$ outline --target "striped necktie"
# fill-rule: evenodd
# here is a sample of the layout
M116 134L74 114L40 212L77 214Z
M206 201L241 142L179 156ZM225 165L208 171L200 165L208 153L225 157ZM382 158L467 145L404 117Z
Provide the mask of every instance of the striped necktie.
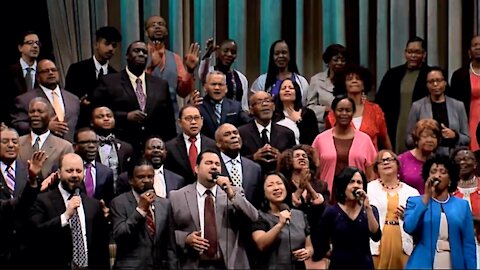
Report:
M6 183L9 191L12 196L15 189L15 174L14 169L10 166L9 165L5 171L6 179Z

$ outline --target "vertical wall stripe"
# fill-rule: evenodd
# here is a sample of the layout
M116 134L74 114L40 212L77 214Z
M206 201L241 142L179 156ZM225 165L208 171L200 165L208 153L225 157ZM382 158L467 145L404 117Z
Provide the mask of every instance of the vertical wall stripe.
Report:
M230 0L228 3L228 22L229 30L228 28L229 38L234 40L237 44L237 57L235 62L234 67L239 70L246 75L246 61L247 53L246 49L247 45L246 38L246 0Z
M213 0L194 0L194 29L195 33L194 34L195 38L194 42L199 43L203 48L205 43L208 38L213 37L215 33L214 29L215 21L215 9ZM176 0L171 0L171 2L176 2Z
M93 37L95 32L98 28L109 25L108 24L108 8L106 0L91 0L91 5L90 12L93 17L91 29L92 29L92 35Z
M156 15L160 15L160 0L143 0L143 23L150 17ZM142 29L144 29L144 27L142 24ZM170 24L167 26L170 27Z
M182 36L183 28L183 20L182 15L183 3L182 1L170 0L168 4L168 12L169 16L168 21L168 35L169 49L177 53L181 56L185 55L184 54L183 41L183 34Z
M302 0L296 0L296 57L296 61L300 74L303 74L304 68L303 70L304 59L303 54L304 56L304 20L303 22L304 18L303 16L304 12L304 1Z
M390 23L390 65L395 66L403 64L405 60L403 52L405 47L405 44L409 37L409 1L390 1L390 14L391 18Z
M426 20L425 16L426 12L426 4L425 0L416 0L415 3L415 14L416 12L415 27L416 31L415 35L422 38L425 38L425 26Z
M261 0L260 5L260 74L265 73L267 70L269 55L269 49L272 43L276 40L281 39L281 1L273 0Z
M79 56L82 60L91 57L92 55L91 29L90 28L91 24L89 19L90 15L89 5L79 1L74 2L76 9L77 15L81 23L77 24L78 30L77 30L79 35L78 46L80 51Z
M427 0L427 36L426 38L428 50L427 54L428 64L431 65L439 65L438 54L438 27L437 29L438 23L438 5L437 0Z
M475 3L476 7L476 11L474 15L474 27L476 28L475 31L475 35L480 35L480 0L476 0Z
M134 0L120 0L120 10L121 22L122 44L122 55L126 55L126 50L129 44L135 40L138 40L140 37L140 29L143 29L140 26L139 10L138 1ZM126 60L124 56L122 59L122 65L125 66L126 64Z
M333 7L332 2L335 0L323 0L322 3L322 11L323 23L322 21L323 29L323 48L325 48L329 46L329 45L333 43L332 30L332 26L333 26L331 17L334 16L333 11Z
M385 73L390 67L389 54L389 36L388 27L389 23L388 18L388 0L378 0L377 5L377 14L376 37L376 69L377 73L376 75L377 85L378 87Z
M460 42L462 39L462 26L461 28L462 20L462 1L448 1L448 81L450 81L450 78L453 72L462 65L462 42Z
M323 32L324 34L323 45L324 49L333 43L346 44L345 31L345 8L344 1L330 0L323 0L323 8L322 12L323 18Z
M359 48L360 64L366 67L370 66L369 65L369 0L359 0Z

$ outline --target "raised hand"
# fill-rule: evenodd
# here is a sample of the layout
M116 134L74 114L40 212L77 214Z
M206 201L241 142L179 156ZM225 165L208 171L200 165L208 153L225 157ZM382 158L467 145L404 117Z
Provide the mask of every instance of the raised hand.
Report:
M190 73L193 73L194 70L198 64L199 60L200 46L198 43L192 43L190 46L189 50L185 56L184 58L184 62L186 67Z
M206 42L205 54L203 58L204 59L209 58L212 54L214 52L219 48L219 46L215 44L215 42L213 38L209 38Z
M31 160L27 160L29 173L29 180L34 181L35 181L36 184L36 176L40 174L45 161L49 158L48 157L45 151L38 151L33 153ZM35 183L31 183L29 184L33 184Z

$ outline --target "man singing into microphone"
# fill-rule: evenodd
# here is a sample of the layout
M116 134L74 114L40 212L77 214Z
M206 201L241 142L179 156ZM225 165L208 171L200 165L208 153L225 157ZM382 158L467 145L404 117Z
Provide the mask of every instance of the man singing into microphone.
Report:
M108 231L107 224L101 205L98 200L90 198L79 190L83 190L84 164L81 157L73 153L69 153L62 156L59 161L58 176L60 180L58 187L45 193L39 194L31 210L30 218L36 230L34 234L36 239L32 239L32 243L36 243L35 249L38 256L36 260L36 267L52 269L109 269Z
M170 193L170 198L173 218L172 222L175 235L179 265L180 269L249 269L249 262L239 232L243 224L256 221L258 217L258 212L246 199L242 188L232 186L228 177L218 175L221 171L221 162L218 154L211 150L205 150L198 155L195 170L197 177L197 181L180 189Z
M177 262L174 249L174 237L169 229L170 205L167 199L156 196L153 186L154 176L155 175L153 166L151 162L145 158L141 158L135 162L128 170L128 174L131 191L122 194L112 200L110 209L112 217L114 239L117 245L116 260L115 259L114 269L177 269Z

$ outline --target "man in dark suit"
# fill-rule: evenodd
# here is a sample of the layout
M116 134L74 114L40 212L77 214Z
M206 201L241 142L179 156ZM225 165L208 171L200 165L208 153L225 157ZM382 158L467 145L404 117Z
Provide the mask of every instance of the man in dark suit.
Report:
M5 89L4 94L0 100L0 122L4 122L6 123L10 122L10 114L13 108L15 97L24 93L38 86L36 78L37 63L37 59L40 53L41 44L38 35L32 31L26 31L18 38L18 49L21 55L19 60L8 68L4 78L5 80Z
M207 75L204 87L206 95L203 99L198 97L198 90L193 96L191 100L195 105L197 105L203 118L203 124L201 133L209 138L214 139L215 132L220 125L224 123L229 123L237 127L247 123L251 121L251 119L243 109L241 103L235 100L231 99L225 97L227 90L226 78L225 74L219 71L210 71Z
M250 99L250 112L254 117L255 120L238 128L243 142L241 153L244 156L260 164L263 174L267 173L276 169L277 159L281 152L296 145L294 134L290 129L283 127L272 122L273 111L275 106L269 93L263 91L259 91L252 95Z
M221 164L219 156L215 151L207 150L198 155L195 169L198 181L175 191L171 191L170 198L172 210L172 225L175 235L179 265L183 269L249 269L249 263L240 234L240 229L248 223L257 221L258 213L254 206L249 203L245 196L241 187L235 187L230 184L230 178L223 176L219 176L214 180L214 175L221 172Z
M84 127L89 125L90 121L90 116L91 110L89 98L97 85L97 78L107 74L116 73L117 71L109 64L109 60L114 56L119 42L121 42L122 36L116 28L109 26L105 26L98 29L95 34L96 38L94 46L94 53L92 57L72 64L69 66L65 79L65 89L76 95L81 100L81 111L78 124L78 127Z
M0 131L0 220L0 262L3 268L16 268L27 267L28 263L23 259L29 254L26 250L30 241L28 235L28 210L34 202L39 191L38 178L43 164L47 157L45 152L36 152L29 161L28 165L17 159L19 148L19 135L14 129L6 128Z
M158 137L154 136L146 140L144 152L144 158L150 161L153 165L155 174L154 178L153 187L157 196L163 198L167 198L170 191L179 189L186 185L183 177L163 167L167 154L165 143ZM119 176L118 183L119 192L123 193L131 190L128 180L128 176L126 171Z
M196 178L194 174L195 161L198 153L207 149L216 149L215 141L199 133L202 128L203 121L198 108L192 105L187 105L180 109L178 123L181 128L182 132L180 135L166 143L167 152L167 156L165 164L166 168L182 176L187 184L195 182Z
M156 196L153 188L154 174L155 174L153 165L146 159L142 159L136 161L134 165L128 170L128 176L131 190L120 195L113 200L111 206L111 214L113 226L113 234L117 247L114 269L177 269L177 259L175 255L175 237L169 227L170 223L170 204L167 199Z
M117 182L118 177L122 172L126 172L128 163L134 154L134 151L132 145L117 138L114 133L115 127L115 120L113 112L107 107L102 106L93 109L91 123L92 127L96 133L99 144L98 152L96 160L112 169L114 177L114 188L115 194L119 194Z
M62 156L58 172L60 181L56 188L45 193L39 194L30 212L30 218L35 228L35 237L32 241L37 244L36 249L37 260L36 267L55 269L109 269L109 252L108 248L109 236L107 223L99 201L89 197L82 193L78 194L84 175L84 166L82 158L73 152Z
M237 128L231 124L226 123L220 126L215 133L216 143L220 151L220 158L222 166L222 170L232 181L234 185L243 187L247 199L251 203L258 209L263 197L263 181L261 171L261 167L256 163L240 155L240 151L242 146L242 139Z
M114 188L113 173L111 169L96 160L98 149L98 142L96 133L92 129L85 127L86 128L81 128L76 131L74 137L74 141L75 153L82 157L85 164L85 177L84 181L87 195L101 201L102 199L107 206L114 197Z
M164 140L168 140L176 137L175 123L175 119L172 102L169 96L168 86L167 82L159 78L145 73L147 57L147 49L145 43L140 41L135 41L129 45L127 52L127 67L119 73L111 74L104 76L100 79L98 87L94 91L92 101L95 106L108 106L114 113L116 121L117 133L120 138L132 144L137 151L143 148L143 144L148 136L153 135L158 135Z
M37 76L39 84L39 88L33 89L15 98L15 107L12 113L12 126L16 128L20 135L28 134L30 128L28 118L28 106L30 101L36 97L41 97L45 98L50 102L55 113L49 124L49 128L54 135L65 139L71 142L73 141L73 135L77 124L78 116L80 109L79 99L71 93L60 88L59 83L59 72L54 62L47 60L41 60L38 64Z
M59 158L64 154L73 152L73 148L71 143L56 136L52 135L48 127L50 120L54 114L49 101L42 97L32 98L28 107L28 118L30 123L29 128L31 130L29 134L21 136L19 140L20 149L18 158L25 163L32 157L33 153L39 150L44 151L49 158L44 163L41 174L43 178L47 177L51 173L54 166L58 167Z

